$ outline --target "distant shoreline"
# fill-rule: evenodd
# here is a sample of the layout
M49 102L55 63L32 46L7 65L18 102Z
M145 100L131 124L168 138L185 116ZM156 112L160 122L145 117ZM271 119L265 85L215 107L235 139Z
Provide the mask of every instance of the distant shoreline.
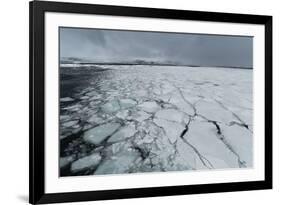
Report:
M193 67L208 67L221 68L225 68L242 69L246 69L250 70L254 69L252 67L248 67L232 66L216 66L198 65L182 64L178 64L160 63L122 63L104 62L77 62L73 63L67 62L69 63L62 62L64 63L60 63L60 66L64 67L68 67L62 65L68 65L72 64L79 65L90 65L88 66L95 65L120 65L124 66L128 65L138 65L155 66L176 66Z

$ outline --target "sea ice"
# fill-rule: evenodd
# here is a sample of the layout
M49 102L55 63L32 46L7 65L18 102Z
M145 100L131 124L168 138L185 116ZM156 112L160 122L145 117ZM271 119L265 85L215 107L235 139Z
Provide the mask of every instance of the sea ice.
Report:
M105 122L105 120L96 114L94 114L86 121L92 124L100 124L104 122Z
M156 117L160 119L162 119L170 121L174 121L180 123L182 122L185 116L184 113L181 112L173 109L164 109L166 110L161 110L156 113L155 116Z
M120 109L120 106L118 100L111 100L113 101L108 102L101 107L102 109L105 113L109 113L110 114L116 112Z
M144 111L149 113L153 113L160 109L160 108L157 104L157 103L153 101L149 102L150 101L146 102L145 102L139 105L138 107Z
M110 137L107 141L107 142L111 143L116 142L122 140L123 140L132 136L133 136L136 131L134 125L129 125L121 129Z
M121 99L120 102L121 108L124 109L130 108L135 106L137 104L136 101L135 101L131 99Z
M220 106L217 102L207 101L201 101L196 104L197 113L203 116L209 120L211 120L221 122L228 123L234 120L235 119L231 112L227 110Z
M104 140L115 132L121 125L118 123L107 123L91 129L86 131L85 132L83 137L85 141L86 141L93 144L97 145L101 143Z
M237 156L221 141L217 135L217 130L215 126L211 123L194 121L190 123L188 132L184 135L184 137L191 145L195 147L198 152L207 159L212 164L213 168L222 168L220 167L222 166L218 167L215 166L219 165L214 163L219 161L216 159L220 159L223 160L227 165L228 163L228 167L233 168L239 167L238 160ZM211 156L212 158L217 160L213 161L206 156ZM221 165L221 162L218 164Z
M70 97L63 97L65 98L60 98L60 102L69 102L74 101L74 99Z
M151 115L143 111L140 111L132 113L131 117L129 118L132 119L133 119L137 121L141 122L149 118Z
M66 166L71 163L74 159L72 156L68 156L64 157L60 157L59 164L61 169L62 168Z
M120 119L124 120L128 117L130 112L127 110L122 110L118 112L117 111L116 117L120 118Z
M181 134L185 127L180 124L172 122L165 120L158 119L154 119L154 122L159 126L163 128L165 132L167 137L168 137L171 143L174 143Z
M68 121L63 123L62 126L65 127L72 127L78 123L80 121L76 120L72 120L74 121Z
M243 127L235 124L231 126L222 126L222 131L224 135L226 141L240 157L240 160L246 162L246 166L249 167L253 166L253 150L252 148L253 140L251 131Z
M78 74L86 71L90 82L85 81L85 88L74 90L73 98L67 97L60 98L60 130L61 150L60 167L66 175L77 174L81 175L96 174L110 174L139 172L220 169L248 167L253 167L253 127L252 70L242 69L190 67L185 66L129 65L94 65L95 70L87 66L87 72L85 67L81 68L77 65L67 68L66 72L73 71ZM89 158L93 152L99 152L102 159L97 158L96 163Z
M101 161L101 157L99 153L95 153L85 157L79 159L71 164L71 171L74 172L80 171L84 169L92 167L96 167L100 162Z
M107 160L100 164L97 169L96 168L95 174L99 175L100 174L115 174L128 172L130 168L131 168L134 166L134 162L138 157L139 159L139 155L137 152L133 151L127 151L118 154L110 159Z

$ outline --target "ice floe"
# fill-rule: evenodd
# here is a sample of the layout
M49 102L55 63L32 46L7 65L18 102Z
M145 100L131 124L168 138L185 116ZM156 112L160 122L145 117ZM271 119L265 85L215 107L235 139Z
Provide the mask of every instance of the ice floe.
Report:
M92 167L92 168L97 166L101 160L101 157L99 153L95 153L85 157L79 159L71 164L71 171L74 172L80 171L84 169Z
M101 143L104 140L115 132L121 125L118 123L106 123L108 124L101 125L99 126L86 131L83 136L84 140L90 143L97 145Z
M116 112L120 109L120 105L118 101L119 100L113 100L109 102L108 102L101 107L101 109L106 113L110 113L108 114Z
M142 110L146 112L153 113L160 109L156 102L152 101L148 102L150 101L146 102L145 102L139 105L138 107L142 109Z
M117 155L110 158L111 159L106 160L99 165L95 172L95 174L115 174L127 172L131 169L130 168L134 166L134 162L138 157L139 159L139 155L137 152L133 151L127 151L117 154Z
M131 99L121 99L120 102L121 108L124 109L130 108L135 106L137 104L136 101L135 101Z
M65 98L60 98L60 102L69 102L74 101L74 99L70 97L63 97Z
M123 140L132 136L133 136L136 131L135 127L133 126L135 125L129 125L127 126L122 128L117 132L110 137L110 138L106 141L110 143L115 142L122 140Z

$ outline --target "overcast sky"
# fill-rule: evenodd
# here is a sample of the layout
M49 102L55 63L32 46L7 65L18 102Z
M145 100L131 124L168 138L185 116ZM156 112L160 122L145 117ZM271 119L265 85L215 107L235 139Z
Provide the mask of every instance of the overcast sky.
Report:
M74 57L103 62L113 62L132 61L138 59L166 62L170 61L183 64L189 64L207 66L227 66L252 67L253 45L253 38L249 37L210 35L164 33L154 32L139 32L127 31L105 30L87 29L65 28L60 28L60 53L61 57Z

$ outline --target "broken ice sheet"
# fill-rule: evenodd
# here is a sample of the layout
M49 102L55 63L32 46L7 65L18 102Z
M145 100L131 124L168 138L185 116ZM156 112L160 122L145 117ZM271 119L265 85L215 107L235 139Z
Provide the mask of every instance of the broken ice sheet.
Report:
M140 172L187 171L253 167L253 153L252 92L251 70L222 68L198 68L175 66L160 66L132 65L128 66L104 65L100 67L111 69L98 72L89 71L90 83L85 82L85 88L80 88L73 93L61 98L60 111L60 136L61 146L60 166L63 171L63 176L74 175L135 173ZM76 71L83 72L78 66Z
M130 118L128 119L133 119L139 122L141 122L149 118L150 116L151 118L151 115L143 111L139 111L137 112L133 112Z
M147 101L149 102L145 102L139 105L138 107L142 110L149 113L154 113L160 109L156 102L154 101L149 101L151 102Z
M104 140L115 132L121 125L118 123L106 123L108 124L101 125L93 128L86 131L83 136L84 140L88 142L93 144L98 145Z
M163 109L159 111L155 114L156 119L157 118L162 119L170 121L174 121L180 123L184 120L186 119L186 114L184 114L184 113L174 109Z
M156 124L163 129L171 143L174 143L181 134L185 127L178 123L175 123L170 121L158 119L155 119L154 122Z
M95 172L95 174L112 174L125 173L129 171L131 167L137 166L133 163L139 158L139 154L135 151L125 151L127 152L123 152L116 154L118 155L113 156L109 159L105 160L104 162L99 165Z
M116 112L120 109L120 105L118 101L119 100L114 100L110 101L103 105L101 108L105 113L109 113L110 114Z
M195 148L199 155L203 156L202 160L208 160L205 162L206 166L209 164L209 167L216 168L222 168L226 167L235 168L239 167L238 161L238 157L222 142L217 134L217 129L212 123L195 121L190 123L188 132L184 135L184 139L191 145Z
M101 157L99 153L94 153L89 156L87 156L83 158L78 159L78 160L73 162L71 165L71 170L72 172L76 172L89 168L97 166L101 160Z
M115 142L126 139L127 138L132 137L136 131L135 127L133 126L135 125L129 125L121 129L110 137L110 138L106 141L110 143Z
M131 99L121 99L119 103L122 109L124 109L128 108L133 107L137 104L136 101L135 101Z

